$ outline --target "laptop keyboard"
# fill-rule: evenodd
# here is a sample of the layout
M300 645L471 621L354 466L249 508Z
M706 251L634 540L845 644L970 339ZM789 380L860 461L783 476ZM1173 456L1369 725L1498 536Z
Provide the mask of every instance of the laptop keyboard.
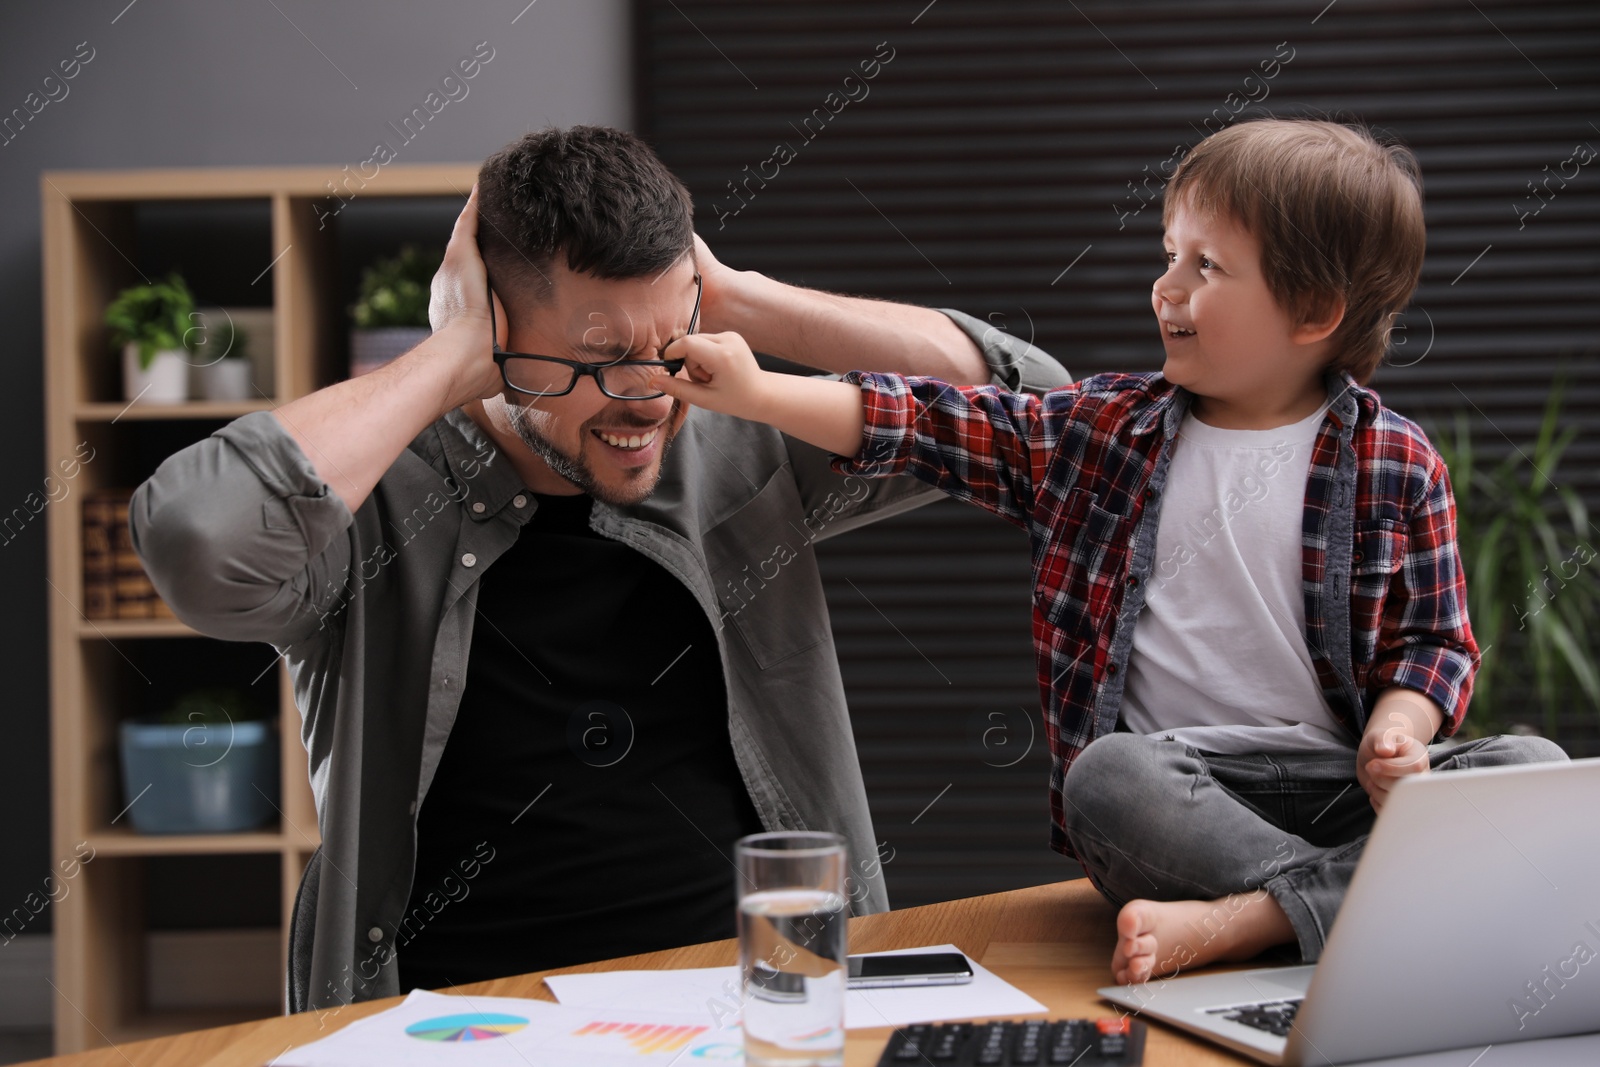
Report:
M994 1022L918 1024L896 1029L878 1061L878 1067L1067 1067L1139 1067L1143 1062L1146 1025L1125 1016L1118 1018L998 1021Z
M1207 1014L1220 1016L1231 1021L1282 1037L1288 1037L1294 1019L1303 998L1296 998L1208 1009Z

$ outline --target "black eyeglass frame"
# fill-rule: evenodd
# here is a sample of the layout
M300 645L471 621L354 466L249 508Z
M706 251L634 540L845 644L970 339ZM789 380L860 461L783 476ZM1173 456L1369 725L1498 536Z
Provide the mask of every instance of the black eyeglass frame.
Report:
M605 387L603 370L626 362L631 367L660 368L669 375L676 375L685 364L685 360L630 360L625 356L607 363L595 363L542 355L501 351L498 343L497 328L492 311L493 305L492 283L488 288L490 293L492 354L507 389L522 395L538 398L560 397L570 394L583 376L592 377L602 394L608 398L622 400L648 400L665 396L665 392L656 392L643 396L622 396L611 392ZM507 364L510 359L529 359L558 364L570 368L573 373L566 389L559 391L536 391L516 386L510 379ZM686 336L696 333L703 292L702 275L697 271L694 275L697 294Z

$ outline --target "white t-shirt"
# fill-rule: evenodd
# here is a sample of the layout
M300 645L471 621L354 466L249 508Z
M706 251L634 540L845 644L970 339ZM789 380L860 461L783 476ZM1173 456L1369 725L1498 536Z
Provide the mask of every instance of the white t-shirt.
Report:
M1313 446L1328 405L1295 424L1268 430L1227 430L1202 423L1190 412L1181 423L1161 504L1154 567L1148 580L1147 601L1135 627L1122 713L1129 728L1137 733L1168 735L1200 749L1226 754L1281 751L1353 752L1356 745L1335 718L1321 691L1305 641L1301 543L1304 496Z

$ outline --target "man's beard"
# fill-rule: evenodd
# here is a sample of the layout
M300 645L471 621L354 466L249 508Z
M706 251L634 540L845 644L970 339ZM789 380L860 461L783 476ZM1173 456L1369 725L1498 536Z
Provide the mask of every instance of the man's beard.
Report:
M602 484L581 455L573 456L560 451L554 444L535 429L528 418L528 409L508 404L511 425L523 443L550 467L552 471L595 499L611 505L624 506L635 504L647 498L656 489L667 452L681 426L679 417L683 402L675 400L661 431L664 435L658 460L648 475L620 490ZM591 424L599 425L599 416L580 427L579 441L584 442L592 438Z

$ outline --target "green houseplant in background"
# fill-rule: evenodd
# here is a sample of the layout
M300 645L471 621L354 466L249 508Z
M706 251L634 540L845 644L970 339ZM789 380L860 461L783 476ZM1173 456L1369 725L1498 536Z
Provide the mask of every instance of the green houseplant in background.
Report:
M122 351L124 388L124 398L132 403L177 403L188 399L188 351L186 336L193 325L194 299L182 277L174 271L163 281L132 286L120 292L106 308L104 320L112 347Z
M1489 466L1479 454L1466 413L1457 412L1452 433L1431 434L1449 470L1457 506L1458 538L1467 582L1470 618L1482 657L1467 721L1473 734L1498 732L1514 721L1540 720L1544 735L1558 741L1561 711L1585 706L1600 710L1600 667L1593 630L1600 613L1600 554L1583 500L1557 479L1559 461L1578 433L1576 427L1559 428L1567 382L1559 377L1550 390L1536 440L1529 448L1516 447L1503 459Z
M428 305L431 281L442 261L443 248L419 249L412 245L404 245L396 256L377 260L363 271L357 302L351 308L351 377L367 373L405 353L429 335Z

